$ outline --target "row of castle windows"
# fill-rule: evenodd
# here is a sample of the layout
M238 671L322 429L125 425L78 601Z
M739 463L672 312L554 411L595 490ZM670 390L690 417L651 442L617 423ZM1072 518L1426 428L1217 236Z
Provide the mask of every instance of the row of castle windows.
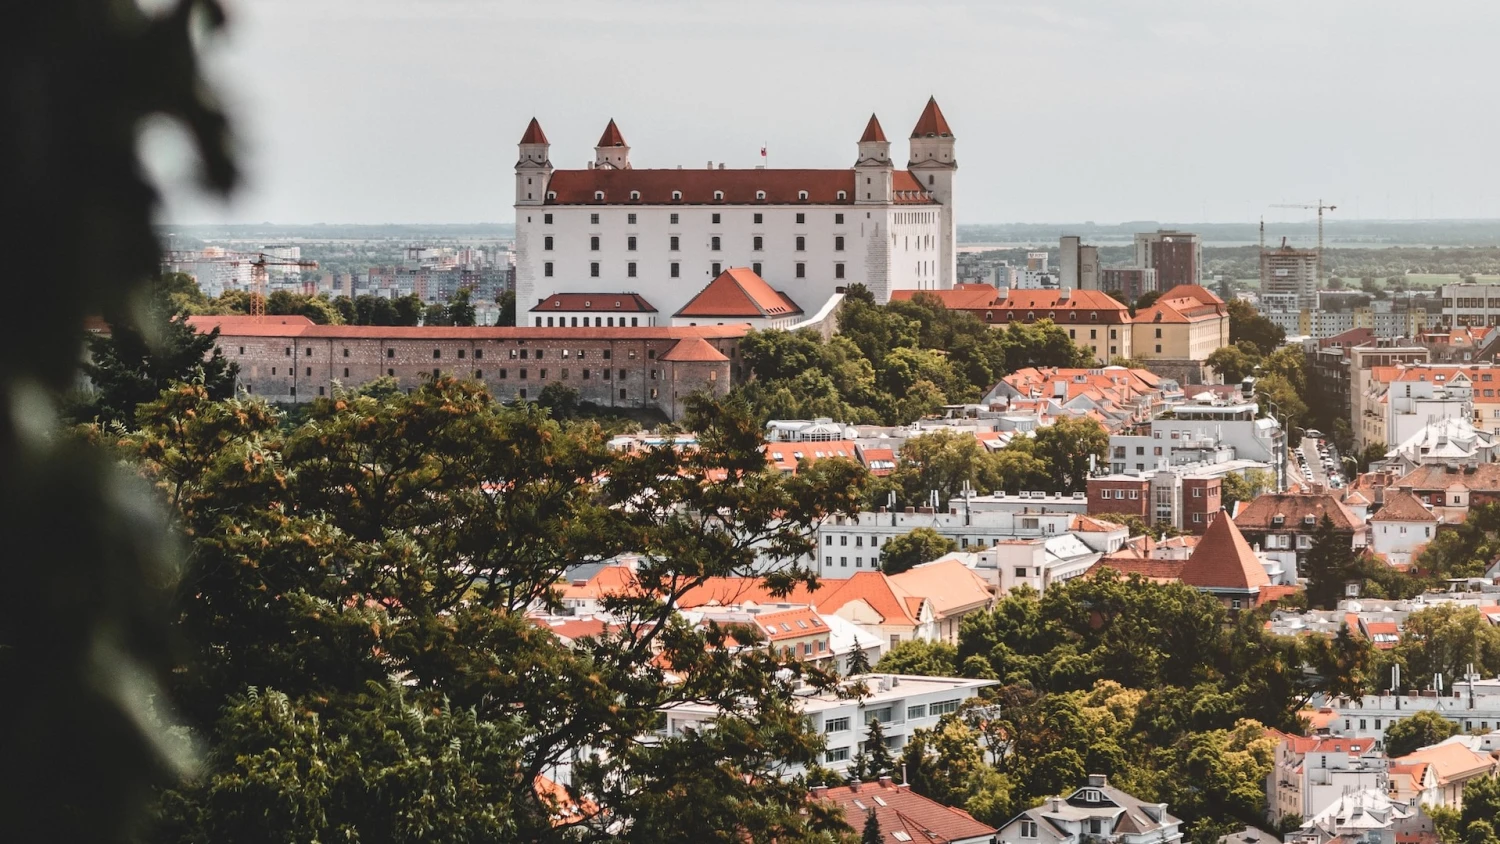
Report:
M591 212L590 217L590 225L599 225L601 221L601 213ZM835 225L843 225L845 221L845 213L838 212L833 215ZM680 213L674 212L669 215L669 224L674 225L680 225ZM711 212L711 224L718 225L722 223L722 215L718 212ZM796 212L795 217L795 224L806 224L806 212ZM632 212L626 214L627 225L637 225L637 213ZM753 215L753 223L758 225L764 223L764 214L756 211ZM550 213L544 213L543 220L544 225L551 225L554 221L554 215Z
M586 359L588 352L584 349L573 350L561 348L560 357L565 360L575 357L579 360ZM509 350L509 359L527 360L531 350L524 348L514 348ZM473 359L481 361L484 357L484 349L473 349ZM612 359L612 350L604 349L599 351L603 360ZM460 348L456 350L456 359L465 359L468 350ZM441 348L433 348L432 359L441 359L443 356ZM546 349L536 349L534 358L538 360L544 359ZM396 357L396 349L386 348L386 357L392 359ZM647 359L656 359L656 349L647 349ZM351 357L350 348L344 347L341 355L346 358ZM314 350L310 347L304 347L305 356L312 356ZM628 357L633 360L638 356L634 349L628 351ZM238 346L238 354L242 356L246 354L246 346ZM293 349L289 346L285 348L285 356L293 356ZM636 327L638 318L632 316L631 325ZM620 317L619 327L625 327L624 317ZM610 327L615 327L614 317L610 317ZM572 324L577 327L577 317ZM603 327L597 321L594 325ZM549 317L548 326L552 325ZM271 373L275 374L274 366ZM307 374L311 375L310 367ZM292 367L288 367L289 374Z
M606 201L606 192L595 190L594 195L594 201ZM632 189L629 193L629 199L633 201L641 201L641 193ZM715 190L713 194L713 200L722 201L726 198L723 191ZM681 201L683 197L682 192L673 190L671 194L672 201ZM763 190L757 190L755 198L764 202L767 198L767 193ZM809 198L809 193L805 191L798 191L798 200L806 202ZM847 199L847 193L841 190L836 192L836 199L842 201ZM556 200L557 194L553 191L547 191L547 200Z
M627 262L626 267L626 278L638 278L638 266L636 262ZM794 264L794 278L806 278L806 263L800 262ZM681 278L681 264L673 261L669 266L669 278ZM845 263L837 262L833 265L835 279L845 279ZM555 266L553 262L543 262L543 276L549 278L555 276ZM590 278L601 278L601 264L597 262L590 262ZM713 262L710 266L710 276L717 277L723 270L723 263ZM751 270L757 275L762 275L762 262L751 263Z
M764 248L764 236L757 235L752 237L752 250L761 252ZM722 247L722 236L710 236L710 251L720 251ZM669 237L669 251L680 251L680 236L673 235ZM839 235L834 237L834 251L845 251L845 236ZM550 235L543 238L543 251L553 251L555 247L555 239ZM626 251L636 251L638 244L637 237L632 235L626 238ZM601 251L601 236L590 236L590 251ZM806 251L806 236L796 236L794 242L796 251Z

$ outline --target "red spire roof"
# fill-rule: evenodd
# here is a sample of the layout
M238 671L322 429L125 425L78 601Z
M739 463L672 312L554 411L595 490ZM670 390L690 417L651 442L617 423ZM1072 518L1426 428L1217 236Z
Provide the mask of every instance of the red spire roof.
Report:
M887 142L887 139L879 122L875 114L872 113L871 117L863 134L859 141L860 143L873 142Z
M549 142L542 130L537 119L533 116L520 142L522 144L548 144Z
M953 133L934 98L930 98L912 133L912 138L928 136L952 137Z
M596 147L622 147L626 145L621 133L613 119L612 118L609 122Z
M1269 579L1252 549L1227 513L1219 513L1209 526L1183 569L1181 577L1183 583L1210 591L1223 590L1251 591L1270 585Z

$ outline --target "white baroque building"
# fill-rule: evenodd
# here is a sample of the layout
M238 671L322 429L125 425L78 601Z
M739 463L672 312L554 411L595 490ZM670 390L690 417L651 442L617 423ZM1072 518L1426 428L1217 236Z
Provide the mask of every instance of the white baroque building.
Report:
M814 313L843 286L862 282L882 304L898 289L951 289L956 275L954 213L955 138L935 100L929 100L910 137L908 166L897 169L879 121L873 115L858 143L857 161L849 169L727 169L723 167L658 169L633 168L628 145L612 120L601 137L592 166L581 170L555 170L549 156L550 143L534 118L521 138L516 169L516 287L519 324L546 326L548 315L537 307L556 294L636 295L657 308L656 324L666 324L716 277L729 268L748 268L807 313Z

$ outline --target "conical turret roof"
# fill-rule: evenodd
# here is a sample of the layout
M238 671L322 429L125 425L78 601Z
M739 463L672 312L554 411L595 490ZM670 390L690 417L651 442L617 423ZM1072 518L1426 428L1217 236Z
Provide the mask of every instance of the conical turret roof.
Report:
M549 142L544 133L537 119L533 116L520 142L523 144L548 144Z
M887 139L879 122L875 114L872 114L863 135L859 141L860 143L873 142L887 142Z
M626 146L624 139L614 120L612 118L609 122L596 147L621 147Z
M1270 580L1256 555L1227 512L1219 512L1207 529L1183 569L1181 577L1183 583L1207 590L1251 590L1270 585Z
M911 137L953 137L952 131L933 96L927 104L914 129Z

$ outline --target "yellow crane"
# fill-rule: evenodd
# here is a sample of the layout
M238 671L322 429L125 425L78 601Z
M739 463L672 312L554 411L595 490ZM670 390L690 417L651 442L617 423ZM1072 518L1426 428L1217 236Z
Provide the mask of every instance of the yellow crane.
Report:
M1325 205L1320 198L1315 204L1278 204L1270 206L1277 208L1293 208L1317 211L1318 231L1317 260L1317 283L1320 290L1323 286L1323 267L1322 260L1324 245L1324 212L1335 210L1337 206L1333 205ZM1262 224L1262 249L1263 247L1263 222Z

